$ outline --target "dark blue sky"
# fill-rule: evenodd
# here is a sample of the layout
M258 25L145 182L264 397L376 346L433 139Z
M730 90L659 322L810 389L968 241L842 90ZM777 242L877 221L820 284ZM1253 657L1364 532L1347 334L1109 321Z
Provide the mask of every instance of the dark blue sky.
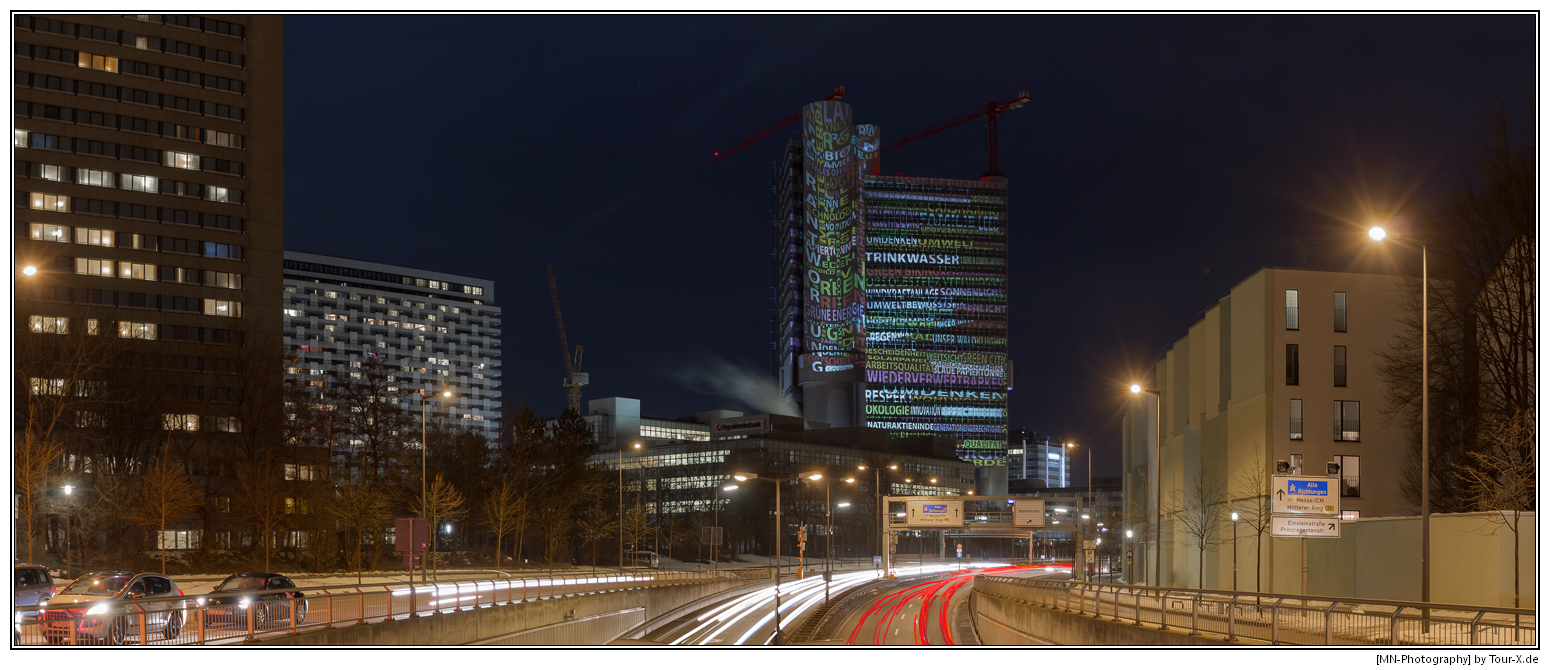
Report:
M1534 93L1534 16L1163 16L299 16L287 18L287 248L493 278L504 317L502 386L508 397L551 417L564 407L563 369L543 268L553 261L572 343L586 345L587 399L618 395L642 399L644 414L669 418L712 408L748 409L739 401L683 381L723 360L761 375L768 369L770 164L795 125L719 164L711 155L844 84L859 122L880 124L884 142L1026 89L1034 102L1000 118L1000 164L1011 185L1011 351L1017 366L1010 425L1096 446L1096 475L1118 474L1120 387L1151 363L1230 287L1264 264L1346 268L1356 255L1353 222L1372 210L1420 213L1457 181L1464 151L1486 132L1486 105L1498 99L1520 110ZM974 121L883 155L884 172L975 179L986 169L984 122Z

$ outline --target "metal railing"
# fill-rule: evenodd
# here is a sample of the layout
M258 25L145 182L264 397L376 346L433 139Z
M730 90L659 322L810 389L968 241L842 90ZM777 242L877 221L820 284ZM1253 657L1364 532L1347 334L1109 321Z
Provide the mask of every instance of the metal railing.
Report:
M268 590L250 590L217 594L220 600L240 599L240 603L210 603L207 595L195 594L16 607L13 645L69 645L102 644L145 646L225 644L396 619L425 616L544 599L632 589L768 578L770 570L758 569L753 571L705 570L653 570L594 575L564 575L551 578L514 578L408 584L403 582Z
M1152 587L1059 580L981 575L975 578L974 589L978 593L1115 622L1157 626L1162 630L1177 630L1190 634L1213 633L1233 642L1241 638L1285 645L1443 645L1536 646L1535 610L1436 603Z

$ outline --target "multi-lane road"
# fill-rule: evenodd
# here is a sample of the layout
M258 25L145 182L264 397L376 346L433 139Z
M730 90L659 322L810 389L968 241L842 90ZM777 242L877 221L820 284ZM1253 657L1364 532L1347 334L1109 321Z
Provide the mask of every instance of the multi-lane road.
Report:
M897 568L897 586L858 596L862 602L846 604L847 613L838 625L835 643L855 645L945 645L978 643L959 615L971 588L965 588L977 574L1011 574L1020 576L1049 573L1049 569L999 564L972 564L965 566L954 563ZM702 606L653 631L643 639L669 645L763 645L775 642L775 590L773 585L717 600ZM781 628L789 636L813 610L824 603L824 585L820 577L812 577L780 585ZM877 581L875 570L837 573L830 585L831 593Z

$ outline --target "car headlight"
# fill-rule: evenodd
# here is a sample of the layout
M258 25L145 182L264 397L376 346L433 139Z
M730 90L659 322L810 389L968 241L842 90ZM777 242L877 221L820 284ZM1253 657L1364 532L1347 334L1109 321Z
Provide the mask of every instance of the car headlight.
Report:
M94 606L87 610L87 615L94 615L104 613L109 609L109 605L107 603L103 603Z
M238 603L242 609L247 609L250 603L250 599L245 598Z

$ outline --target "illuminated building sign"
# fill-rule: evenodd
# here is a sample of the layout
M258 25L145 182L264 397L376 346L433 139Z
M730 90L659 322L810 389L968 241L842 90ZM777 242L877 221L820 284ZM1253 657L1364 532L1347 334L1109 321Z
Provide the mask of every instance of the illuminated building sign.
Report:
M855 162L850 106L835 100L810 103L803 111L803 158L804 188L801 234L804 255L802 277L803 350L799 375L802 381L859 381L865 346L865 295L860 176Z
M872 176L865 178L866 364L866 425L888 430L891 437L934 435L960 440L959 458L983 466L1006 465L1007 338L1006 221L1007 206L1005 182Z

